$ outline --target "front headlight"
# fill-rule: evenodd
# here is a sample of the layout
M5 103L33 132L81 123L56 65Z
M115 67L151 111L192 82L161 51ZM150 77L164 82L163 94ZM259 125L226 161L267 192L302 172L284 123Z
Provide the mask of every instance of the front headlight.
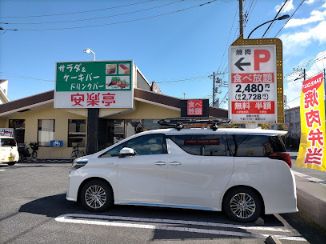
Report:
M76 159L73 161L72 168L74 169L78 169L84 166L88 163L88 159Z

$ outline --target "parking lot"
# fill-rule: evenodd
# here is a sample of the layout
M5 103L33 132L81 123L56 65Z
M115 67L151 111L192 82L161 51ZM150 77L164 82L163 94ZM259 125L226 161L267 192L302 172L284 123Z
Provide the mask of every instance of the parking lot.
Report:
M70 163L22 163L11 167L0 164L0 243L143 243L148 242L167 243L181 242L190 243L232 243L236 242L255 243L264 243L265 238L271 235L275 236L283 243L322 243L326 236L321 230L307 224L301 220L298 214L275 215L267 216L254 223L242 224L230 221L221 213L202 211L130 206L115 206L112 210L99 214L94 214L83 210L78 205L65 200L65 195L70 167Z

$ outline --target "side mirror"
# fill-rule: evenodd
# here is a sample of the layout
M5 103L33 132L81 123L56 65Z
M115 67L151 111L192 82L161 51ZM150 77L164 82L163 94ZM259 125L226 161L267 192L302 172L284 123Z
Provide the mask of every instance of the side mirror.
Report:
M136 153L134 149L126 147L125 147L121 149L119 153L119 157L121 157L134 156Z

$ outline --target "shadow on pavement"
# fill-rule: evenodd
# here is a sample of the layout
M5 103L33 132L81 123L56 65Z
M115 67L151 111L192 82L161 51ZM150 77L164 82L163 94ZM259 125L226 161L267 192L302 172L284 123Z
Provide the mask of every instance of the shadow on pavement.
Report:
M85 213L85 211L81 211L81 208L76 204L72 202L67 201L65 198L66 194L62 193L64 194L59 194L45 197L34 200L25 204L20 207L19 212L23 212L35 214L43 215L54 218L60 215L71 213Z
M241 224L230 220L221 212L194 210L169 208L134 206L123 206L117 205L105 212L99 213L95 213L84 210L83 208L76 203L65 200L65 193L59 194L40 198L25 204L20 207L19 212L25 212L35 214L43 215L54 218L64 214L74 214L78 213L87 214L105 215L144 218L156 218L173 219L195 221L214 222L238 225ZM265 224L249 223L245 225L252 226L262 225L265 226L283 226L283 223L278 220L274 215L268 215L263 217Z
M95 213L99 216L110 216L139 218L154 219L163 219L189 221L196 221L212 223L219 223L235 225L255 226L260 225L264 226L283 227L283 223L272 215L264 216L265 223L261 224L253 223L243 224L231 221L226 218L222 212L217 212L193 210L166 208L130 206L115 206L107 212L101 213ZM84 210L77 204L66 200L65 198L65 194L58 194L37 199L21 206L18 212L24 212L34 214L42 215L53 218L66 214L94 214ZM218 234L188 232L186 231L178 231L159 229L155 229L153 232L152 240L162 240L199 239L207 240L212 238L216 238ZM239 228L235 227L211 227L216 230L227 231L235 231L238 233L251 234L244 229ZM170 226L181 228L204 228L199 226L191 226L184 224L174 224ZM248 237L231 236L220 234L218 236L226 239L231 238L248 239Z

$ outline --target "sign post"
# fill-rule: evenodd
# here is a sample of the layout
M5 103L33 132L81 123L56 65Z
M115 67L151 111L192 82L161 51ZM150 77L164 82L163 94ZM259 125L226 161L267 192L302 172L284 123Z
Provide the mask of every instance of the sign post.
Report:
M133 97L133 85L135 81L134 66L132 61L95 61L93 62L65 62L57 63L56 68L56 84L54 98L54 108L81 108L88 109L87 124L87 152L88 154L97 152L98 148L99 122L99 108L133 108L134 104Z
M275 38L269 39L245 39L239 38L231 45L229 53L230 76L229 89L229 117L233 123L284 123L283 90L282 46L281 40Z

